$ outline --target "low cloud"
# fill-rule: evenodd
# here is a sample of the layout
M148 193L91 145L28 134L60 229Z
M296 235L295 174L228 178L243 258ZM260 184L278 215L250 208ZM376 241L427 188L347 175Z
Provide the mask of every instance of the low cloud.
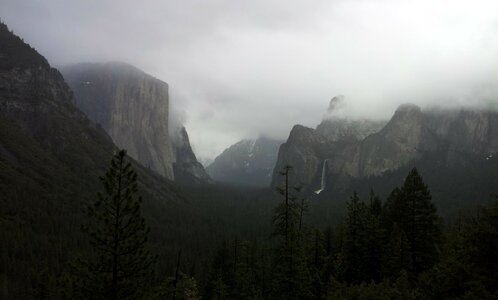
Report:
M135 1L92 0L88 1L37 0L1 0L0 17L18 34L42 53L56 66L83 61L121 60L128 62L169 83L173 108L177 119L186 124L196 154L209 159L240 138L253 137L262 134L285 139L292 125L298 123L313 127L319 123L333 95L344 94L347 102L347 113L355 117L388 118L400 103L410 102L425 106L491 106L496 105L498 90L498 4L495 0L450 1L341 0L337 1L233 1L229 0Z

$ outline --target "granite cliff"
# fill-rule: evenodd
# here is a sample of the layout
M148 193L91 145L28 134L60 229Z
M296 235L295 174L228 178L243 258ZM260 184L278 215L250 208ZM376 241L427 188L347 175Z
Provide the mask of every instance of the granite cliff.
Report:
M424 110L417 106L408 104L399 107L388 122L355 121L335 118L325 120L315 129L297 125L292 129L287 142L281 146L272 181L273 187L282 183L278 172L284 165L292 165L294 169L292 180L297 184L303 185L310 191L319 191L322 187L322 178L326 176L325 185L335 189L346 189L353 180L378 177L416 163L429 157L437 157L438 167L448 168L459 167L464 168L476 159L484 160L493 157L498 150L498 113L490 110L466 109L444 109Z
M76 104L92 120L101 125L110 136L118 147L126 149L130 155L146 167L169 179L187 183L196 182L209 182L209 177L201 165L197 161L191 148L186 131L181 125L169 123L170 117L168 87L167 83L155 78L128 64L116 62L108 63L87 63L70 66L63 69L63 75L74 92Z

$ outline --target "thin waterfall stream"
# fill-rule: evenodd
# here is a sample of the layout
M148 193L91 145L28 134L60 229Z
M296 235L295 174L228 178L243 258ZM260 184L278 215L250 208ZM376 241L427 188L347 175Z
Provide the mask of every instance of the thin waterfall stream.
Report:
M315 193L316 194L320 194L326 187L326 168L328 159L325 159L323 162L322 173L321 180L321 184L320 189L316 190Z

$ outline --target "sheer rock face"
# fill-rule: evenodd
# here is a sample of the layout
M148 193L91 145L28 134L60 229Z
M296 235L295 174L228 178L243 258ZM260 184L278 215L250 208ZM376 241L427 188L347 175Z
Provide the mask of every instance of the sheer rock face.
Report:
M175 154L168 133L168 85L150 76L131 66L120 63L108 63L104 64L81 64L63 69L64 76L74 92L76 103L92 120L101 125L111 137L117 146L127 150L129 155L137 160L143 165L170 179L174 179L173 164L175 160Z
M319 134L324 137L328 140L332 142L341 140L345 139L362 140L366 137L381 130L386 123L381 121L361 120L350 120L345 118L343 119L327 119L323 121L318 125L316 129Z
M129 155L137 160L144 166L153 170L171 180L176 180L177 174L181 174L180 178L185 178L186 173L193 172L191 177L201 181L208 177L202 167L181 169L180 165L187 167L196 156L191 151L187 134L178 134L175 139L170 136L171 126L168 122L169 118L168 84L157 79L132 66L122 63L113 62L103 64L91 63L74 65L63 69L64 76L74 92L76 103L92 120L101 125L110 136L118 147L126 149ZM192 155L184 155L187 147Z
M186 183L196 183L200 184L205 183L210 183L211 179L205 170L201 163L199 163L190 145L186 128L182 127L175 132L174 144L176 155L176 162L173 164L176 181Z
M365 177L379 175L387 171L395 170L411 161L415 160L426 151L432 151L436 150L437 142L434 138L433 134L424 126L423 117L423 113L419 107L411 105L404 105L399 107L390 121L381 131L366 138L361 142L360 164L356 175Z
M351 179L378 176L390 171L394 171L418 160L431 153L436 153L443 158L445 167L465 164L470 156L484 159L495 154L498 150L498 114L492 111L478 110L440 110L424 111L414 105L401 105L390 120L380 129L377 123L359 130L358 121L325 120L315 130L297 125L292 129L288 141L281 146L271 185L281 185L281 179L277 172L285 165L292 165L294 169L293 181L297 184L305 185L311 190L317 188L321 178L321 168L327 158L327 177L334 181L329 185L340 188L346 186Z
M228 148L213 161L206 169L209 175L215 180L228 183L255 186L270 186L273 171L277 158L279 147L283 142L265 137L261 137L253 140L242 140Z

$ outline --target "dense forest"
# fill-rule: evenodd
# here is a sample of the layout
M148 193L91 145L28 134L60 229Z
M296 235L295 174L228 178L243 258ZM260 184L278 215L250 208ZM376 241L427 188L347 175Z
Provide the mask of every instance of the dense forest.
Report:
M298 195L301 188L285 186L278 191L283 195L281 201L274 210L273 221L273 232L269 241L261 244L235 237L224 241L213 258L208 277L201 282L199 294L208 299L496 299L498 285L496 274L498 263L495 254L498 244L498 202L483 208L474 214L469 214L444 223L433 204L430 191L417 170L412 169L401 186L393 190L383 202L372 190L367 201L361 201L355 192L347 203L347 212L338 226L319 229L307 225L306 216L310 203ZM288 166L281 174L286 177L293 169Z
M498 248L498 201L477 211L446 221L441 218L433 204L430 190L417 170L412 168L402 186L394 189L386 199L380 199L372 189L368 198L361 200L356 192L350 197L345 214L337 225L320 228L310 225L309 212L313 204L302 194L301 187L285 184L276 191L277 201L265 200L265 204L272 207L267 226L257 227L258 232L228 229L219 241L199 246L207 251L200 267L182 254L185 250L180 248L166 260L175 262L173 266L166 267L160 264L166 254L149 239L150 232L147 220L142 217L142 201L136 173L122 150L115 155L107 172L100 178L101 187L93 199L86 204L81 229L85 246L56 272L46 270L28 275L35 283L28 298L41 299L494 299L498 297L497 280L498 261L495 256ZM10 298L5 274L3 280L3 298ZM294 169L288 165L280 174L286 179ZM10 266L4 258L1 270Z

